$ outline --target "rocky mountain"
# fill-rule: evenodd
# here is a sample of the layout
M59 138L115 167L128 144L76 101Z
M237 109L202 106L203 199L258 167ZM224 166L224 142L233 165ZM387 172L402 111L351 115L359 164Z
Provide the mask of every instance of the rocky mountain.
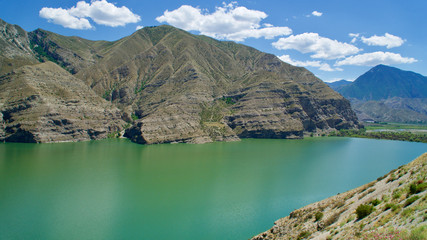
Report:
M0 75L2 75L13 70L14 69L24 65L33 64L37 63L30 45L27 32L20 27L16 25L12 25L7 23L0 19Z
M392 122L427 123L427 77L421 75L413 72L401 70L397 68L382 65L378 65L359 77L353 83L333 88L351 101L353 108L361 120L368 119L379 121Z
M352 83L352 81L344 80L345 79L333 82L326 82L327 85L336 91L338 90L336 89L339 89Z
M400 69L383 65L379 65L374 67L356 79L353 83L341 88L339 91L345 98L355 98L361 100L382 100L395 97L406 98L427 98L427 77L421 75L410 71L404 71Z
M39 29L23 35L23 39L31 48L29 59L47 62L43 64L27 66L25 74L15 68L10 72L3 75L0 82L11 84L20 79L28 79L39 72L37 68L49 68L45 72L49 77L39 76L40 81L45 81L46 87L43 91L52 88L54 83L77 82L75 92L86 92L78 96L74 93L60 95L62 99L50 98L58 106L74 97L84 109L88 103L94 104L93 109L107 109L104 114L84 114L83 119L95 117L99 119L103 116L107 119L113 118L109 125L100 120L105 128L97 130L97 125L90 128L107 134L125 129L125 136L138 143L191 142L195 143L228 140L237 140L242 137L273 138L300 138L307 134L318 134L341 128L357 128L359 123L347 100L335 92L306 69L292 66L281 61L274 56L240 44L219 41L203 36L197 36L171 26L145 27L128 37L113 42L85 40L77 37L67 37ZM0 97L5 128L11 129L12 119L5 118L6 107L11 104L7 97ZM22 126L24 119L15 117L13 121L13 126ZM90 96L97 99L94 103L81 97ZM10 140L10 131L5 131L4 139ZM50 131L44 126L38 126L37 130ZM67 81L56 79L54 72L61 72L57 76ZM80 130L85 131L83 125L77 124ZM41 91L31 95L43 96ZM36 141L45 142L45 138L40 138ZM27 99L30 95L26 95L19 100ZM60 130L62 135L66 136L66 131ZM28 107L26 111L37 110ZM38 118L39 123L46 121ZM52 136L50 141L57 141ZM30 84L41 84L37 81ZM56 109L59 114L63 110ZM24 131L35 132L29 129ZM120 115L122 120L116 118Z
M105 138L109 133L120 131L125 122L121 120L120 110L97 95L86 85L81 80L76 78L57 65L51 62L37 64L24 66L16 69L11 73L0 77L0 93L2 116L4 124L4 140L10 142L43 142L76 141Z
M427 239L427 231L426 215L427 205L427 179L426 175L427 169L427 152L411 163L394 170L372 182L360 187L309 205L291 212L290 215L276 221L271 229L252 238L253 240L282 239L407 239Z

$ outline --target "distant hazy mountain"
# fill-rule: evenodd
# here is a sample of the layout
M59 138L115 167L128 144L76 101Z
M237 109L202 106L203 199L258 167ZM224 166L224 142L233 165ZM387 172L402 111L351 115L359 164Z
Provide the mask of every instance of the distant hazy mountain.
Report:
M352 81L344 80L345 79L333 82L326 82L326 84L336 91L340 88L341 88L348 85L352 83Z
M353 82L346 85L342 85L338 87L329 85L335 90L351 101L352 105L360 120L372 119L377 121L398 122L418 122L427 123L427 77L421 75L410 71L406 71L393 67L382 65L378 65L368 71L359 77Z
M427 98L427 77L421 75L410 71L406 71L393 67L382 65L378 65L359 77L352 83L339 89L339 91L345 98L355 98L361 100L383 100L395 97L406 98Z

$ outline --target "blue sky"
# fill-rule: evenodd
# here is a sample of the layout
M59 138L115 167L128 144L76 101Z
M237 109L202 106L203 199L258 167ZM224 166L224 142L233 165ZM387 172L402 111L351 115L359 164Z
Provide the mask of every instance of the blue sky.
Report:
M340 79L353 80L377 64L385 64L427 75L427 31L424 26L427 21L427 0L360 0L356 1L346 0L245 0L230 2L208 0L192 1L91 0L65 0L61 1L45 0L20 0L16 1L0 0L0 18L10 23L19 25L28 31L40 28L68 36L77 36L93 40L116 40L131 34L139 27L169 24L189 31L195 34L204 34L222 40L230 40L254 47L262 51L274 54L290 64L305 67L324 81L332 81Z

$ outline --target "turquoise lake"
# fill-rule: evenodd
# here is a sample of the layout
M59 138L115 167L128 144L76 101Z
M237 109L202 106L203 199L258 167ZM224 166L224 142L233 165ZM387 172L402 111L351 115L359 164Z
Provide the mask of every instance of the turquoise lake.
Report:
M293 140L246 139L240 142L214 143L200 145L180 144L139 145L123 139L73 143L37 144L22 144L6 143L0 144L0 239L246 239L273 226L274 221L305 205L351 189L367 183L408 162L427 151L427 144L396 141L348 138L325 138Z

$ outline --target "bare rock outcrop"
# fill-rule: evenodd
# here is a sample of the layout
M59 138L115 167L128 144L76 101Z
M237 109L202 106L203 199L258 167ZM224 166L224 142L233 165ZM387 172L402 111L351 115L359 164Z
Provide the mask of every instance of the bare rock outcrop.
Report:
M76 141L105 138L110 133L118 132L124 124L120 117L120 111L109 103L95 94L90 88L54 63L47 62L31 66L25 66L15 70L12 74L0 77L0 88L4 90L0 92L0 102L3 127L4 131L0 140L11 142L43 142Z

